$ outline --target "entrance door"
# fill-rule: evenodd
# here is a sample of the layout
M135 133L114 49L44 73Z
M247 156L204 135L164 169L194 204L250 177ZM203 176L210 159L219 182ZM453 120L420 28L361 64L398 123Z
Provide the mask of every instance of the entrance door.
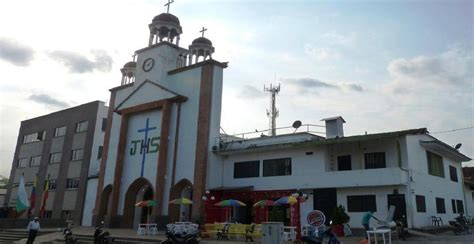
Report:
M313 209L322 211L326 217L326 225L329 225L330 217L331 219L331 214L334 208L337 207L337 193L336 188L325 188L323 189L314 189L313 194Z
M405 226L407 226L406 209L405 195L403 194L388 194L387 197L388 203L387 207L389 208L391 205L395 206L395 210L393 218L394 221L399 220L403 222Z

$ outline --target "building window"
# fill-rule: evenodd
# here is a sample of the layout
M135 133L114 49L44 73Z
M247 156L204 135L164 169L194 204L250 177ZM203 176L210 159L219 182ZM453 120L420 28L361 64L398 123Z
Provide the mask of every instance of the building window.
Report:
M97 159L103 158L102 157L103 149L103 146L99 146L98 149Z
M79 179L67 179L66 185L66 189L75 189L79 188Z
M281 158L279 159L275 159L263 160L263 175L264 177L269 176L276 176L291 175L291 158Z
M386 168L385 152L376 152L374 153L365 153L365 169L371 169L382 168Z
M52 217L52 211L50 210L45 210L44 213L43 219L44 218L48 219Z
M435 176L444 177L444 170L442 157L436 154L429 151L426 151L427 156L428 168L428 173Z
M446 213L445 204L444 198L436 198L436 205L437 213Z
M39 132L26 135L24 135L23 139L23 143L30 143L35 142L42 141L44 140L46 135L46 131L43 131Z
M457 210L458 213L465 213L464 210L463 201L461 200L456 200Z
M64 127L59 127L55 128L54 135L54 137L60 137L65 135L66 133L66 126L62 126Z
M456 167L450 165L449 167L450 175L450 179L455 182L458 182L457 172Z
M56 180L49 180L48 190L56 190L57 186L56 184Z
M80 122L76 124L76 128L75 132L78 133L87 131L88 127L88 121L82 121L84 122Z
M107 120L108 119L104 118L103 117L102 122L101 128L103 132L105 132L107 124Z
M73 220L73 215L74 211L70 210L62 210L61 214L61 218L66 220L69 221Z
M18 161L18 168L23 168L28 166L29 162L29 158L20 158Z
M338 171L352 170L351 169L351 155L346 155L342 156L338 156Z
M348 212L366 212L371 211L375 212L377 211L376 202L376 196L374 195L357 195L355 196L347 196L347 202Z
M30 162L30 167L37 166L39 166L41 161L41 156L34 156L36 157L31 157Z
M75 149L77 150L72 150L71 157L71 159L72 161L77 160L82 160L83 158L83 149Z
M50 164L57 163L61 162L62 154L61 152L57 152L55 153L50 153L49 160L49 162Z
M417 212L426 212L426 206L425 197L420 195L416 195L416 204Z
M258 161L235 162L234 165L234 178L242 178L259 177L259 175L260 161L256 160Z
M452 202L452 209L453 213L457 213L456 202L455 198L454 200L453 198L451 202Z

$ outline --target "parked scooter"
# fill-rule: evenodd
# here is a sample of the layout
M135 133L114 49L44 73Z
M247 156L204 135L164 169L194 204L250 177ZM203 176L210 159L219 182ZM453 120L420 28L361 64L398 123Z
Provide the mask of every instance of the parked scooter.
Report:
M333 234L333 231L331 227L326 227L324 226L319 228L315 228L314 232L309 236L302 236L302 239L304 243L313 244L323 244L324 238L325 236L328 237L328 244L340 244L340 242L335 234ZM329 223L332 224L332 221Z
M77 240L74 236L70 227L69 226L67 227L63 230L64 239L66 244L74 244L78 241Z
M469 225L469 223L465 216L464 217L463 213L459 213L461 214L457 217L456 217L454 221L449 221L449 223L452 228L455 235L461 234L461 233L465 232L469 234L473 233L472 232L472 228Z
M104 225L104 221L101 221L97 226L95 229L94 234L94 244L107 244L112 243L111 236L110 238L110 234L108 231L104 231L103 229Z

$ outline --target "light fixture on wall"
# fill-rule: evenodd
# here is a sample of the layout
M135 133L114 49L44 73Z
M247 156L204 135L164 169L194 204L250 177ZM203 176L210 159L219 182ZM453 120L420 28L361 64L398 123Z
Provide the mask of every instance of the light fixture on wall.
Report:
M211 195L211 196L208 197L209 194L210 196L210 192L211 191L207 190L205 192L206 195L202 196L202 200L205 201L211 200L211 201L215 200L215 197Z

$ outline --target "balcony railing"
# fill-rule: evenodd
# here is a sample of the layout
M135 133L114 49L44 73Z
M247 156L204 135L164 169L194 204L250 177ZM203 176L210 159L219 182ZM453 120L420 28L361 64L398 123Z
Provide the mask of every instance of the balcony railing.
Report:
M276 128L276 135L272 136L266 135L271 131L270 129L262 130L256 130L252 132L247 132L230 135L222 135L216 138L215 139L215 144L214 151L220 151L241 149L272 145L307 141L324 139L325 133L325 125L305 124L296 129L292 126Z

